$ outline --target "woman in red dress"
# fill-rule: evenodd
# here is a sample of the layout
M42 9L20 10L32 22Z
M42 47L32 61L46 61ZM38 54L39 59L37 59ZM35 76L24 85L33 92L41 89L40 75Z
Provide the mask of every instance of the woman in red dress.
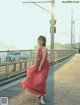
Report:
M48 51L46 47L46 38L43 36L39 36L38 38L38 42L39 46L38 51L36 63L32 66L30 66L27 70L27 76L21 83L21 87L25 89L29 89L27 90L37 95L38 96L40 96L40 100L41 104L45 104L44 99L43 101L43 97L46 93L46 82L48 75L50 67L49 65L48 56Z

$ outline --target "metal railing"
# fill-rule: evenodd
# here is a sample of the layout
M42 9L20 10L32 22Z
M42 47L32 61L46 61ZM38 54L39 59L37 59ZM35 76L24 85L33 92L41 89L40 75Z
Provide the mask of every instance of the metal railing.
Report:
M37 51L35 50L11 50L13 51L7 50L9 51L0 51L0 79L7 78L14 75L25 72L27 68L31 65L33 65L36 61L37 55ZM75 50L54 50L53 53L53 62L55 62L60 59L64 58L71 55L75 53ZM50 51L51 51L50 49L48 53L49 59L50 62Z

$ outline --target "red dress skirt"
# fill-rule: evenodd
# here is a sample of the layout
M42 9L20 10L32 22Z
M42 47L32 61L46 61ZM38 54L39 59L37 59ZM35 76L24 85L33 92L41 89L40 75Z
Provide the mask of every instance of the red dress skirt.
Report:
M36 65L30 66L27 70L27 75L25 79L20 83L21 87L25 89L29 89L27 90L37 95L44 96L42 95L46 94L46 82L50 68L49 63L48 59L47 61L48 54L46 54L46 58L41 70L42 71L38 71L39 66L42 58L42 48L39 48L38 51L38 59L35 64Z

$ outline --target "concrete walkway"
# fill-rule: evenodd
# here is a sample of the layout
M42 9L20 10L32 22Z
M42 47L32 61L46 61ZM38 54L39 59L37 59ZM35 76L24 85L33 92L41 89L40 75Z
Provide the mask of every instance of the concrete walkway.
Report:
M48 96L44 97L44 100L46 101L46 105L80 105L80 54L76 54L76 55L62 62L55 65L56 66L51 66L49 76L47 82L47 95ZM40 105L39 100L36 96L28 92L26 91L28 90L21 90L21 93L18 94L10 99L9 100L9 105ZM22 88L19 85L18 87L15 85L17 87L17 91L16 89L16 88L11 89L14 91L16 90L17 92L18 90Z
M54 82L55 80L54 85L54 105L80 105L80 54L76 54L72 59L56 71L55 70L54 77Z

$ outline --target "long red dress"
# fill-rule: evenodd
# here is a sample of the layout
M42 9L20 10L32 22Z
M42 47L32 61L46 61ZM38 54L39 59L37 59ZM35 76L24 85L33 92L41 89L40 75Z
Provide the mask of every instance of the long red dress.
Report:
M35 64L36 65L30 66L27 70L27 76L20 84L22 88L27 89L29 89L27 90L37 95L44 96L42 95L46 94L46 82L50 68L48 58L47 60L48 56L48 52L46 55L46 58L41 70L42 71L38 71L39 66L42 58L42 48L39 48L38 51L38 58Z

